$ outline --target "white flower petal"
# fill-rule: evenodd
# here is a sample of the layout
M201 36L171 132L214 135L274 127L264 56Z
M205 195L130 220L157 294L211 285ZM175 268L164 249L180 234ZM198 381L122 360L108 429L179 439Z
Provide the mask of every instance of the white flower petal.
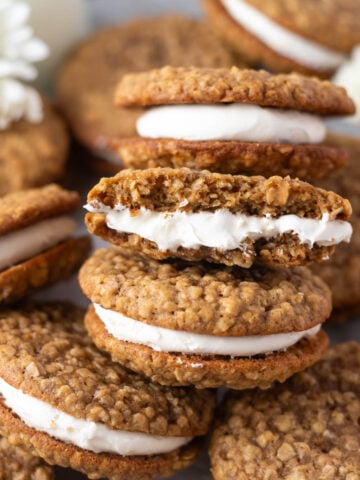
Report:
M15 80L5 79L0 80L0 129L8 128L12 122L18 121L22 118L34 123L40 122L43 118L42 103L41 97L37 91L31 87L29 87Z
M17 1L7 2L2 2L0 9L0 24L4 30L9 31L13 30L20 27L27 21L30 15L31 10L29 5L23 2Z
M0 58L0 78L11 77L19 78L25 80L30 81L36 79L37 73L36 68L32 65L20 60L9 60Z
M49 48L46 43L41 40L36 38L32 38L31 40L24 45L21 51L22 53L22 58L31 62L35 62L44 60L49 54Z

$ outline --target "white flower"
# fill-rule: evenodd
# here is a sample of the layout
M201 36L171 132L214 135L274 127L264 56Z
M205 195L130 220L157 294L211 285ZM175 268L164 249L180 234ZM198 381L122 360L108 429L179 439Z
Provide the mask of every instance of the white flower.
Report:
M0 77L14 77L26 80L34 80L37 75L37 70L31 63L45 59L49 53L47 45L42 41L34 37L32 28L26 24L29 18L31 9L28 4L22 2L17 0L0 0Z
M10 124L23 118L36 124L42 120L42 102L41 97L37 91L31 87L27 86L16 80L10 79L0 79L0 129L4 129L8 128Z
M13 122L23 118L28 121L36 123L41 121L43 117L41 96L35 89L20 82L19 80L29 81L36 79L37 71L32 63L45 59L49 53L47 45L42 41L34 37L32 28L27 23L31 10L28 4L18 0L0 0L0 129L6 129Z

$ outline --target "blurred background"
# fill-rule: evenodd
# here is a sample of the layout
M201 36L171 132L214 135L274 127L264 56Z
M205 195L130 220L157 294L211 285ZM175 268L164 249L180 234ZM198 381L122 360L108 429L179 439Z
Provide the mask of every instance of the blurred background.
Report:
M179 11L197 16L201 14L200 2L196 0L183 0L181 1L175 0L92 0L87 0L90 5L90 10L91 24L94 26L100 26L106 24L113 23L119 20L125 20L132 17L138 13L145 14L151 14L155 15L161 13Z

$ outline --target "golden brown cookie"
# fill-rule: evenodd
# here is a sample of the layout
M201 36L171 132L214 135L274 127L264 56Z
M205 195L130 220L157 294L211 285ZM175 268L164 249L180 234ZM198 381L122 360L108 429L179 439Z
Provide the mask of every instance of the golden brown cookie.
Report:
M243 269L236 267L225 267L208 263L192 263L176 260L169 262L159 262L141 255L135 255L131 251L113 247L97 250L82 266L79 276L80 285L85 295L94 303L100 304L103 308L117 311L128 317L154 326L200 334L223 336L244 336L267 335L305 330L313 327L326 319L331 311L331 298L329 290L325 283L305 268L283 269L274 269L257 266L251 269Z
M339 146L344 146L352 150L352 155L346 167L330 177L317 182L316 186L334 191L349 199L352 205L353 213L350 221L353 228L353 235L350 243L341 245L337 249L333 257L329 260L317 266L314 270L330 287L332 291L334 309L332 319L337 320L344 320L359 313L360 311L360 162L360 142L355 139L332 134L328 139L329 143Z
M311 42L317 51L324 48L334 53L346 56L360 40L360 8L357 0L334 0L330 2L324 1L313 2L312 0L285 0L264 2L260 0L245 0L243 3L265 17L265 21L270 21L283 28L289 33L298 35L303 42ZM248 24L250 19L249 12L246 20L241 23L234 18L225 4L220 0L203 0L204 9L209 20L214 29L225 42L239 53L246 62L253 65L265 65L274 71L284 72L297 71L307 74L330 77L336 68L332 62L320 64L315 58L299 58L294 45L291 50L295 55L286 55L281 44L281 50L270 44L250 30ZM263 29L269 29L264 24ZM282 39L282 44L286 41Z
M43 102L44 118L40 123L34 123L24 120L17 121L5 130L0 130L0 196L12 192L43 185L60 179L65 171L65 163L68 155L69 137L63 121L50 104L44 98Z
M54 475L53 468L38 457L31 455L27 449L17 446L13 446L6 438L2 437L0 439L0 477L4 480L54 480Z
M141 251L156 259L178 257L193 261L205 260L248 268L255 262L276 266L295 266L320 261L333 253L336 242L347 240L352 228L346 221L351 213L350 203L334 193L318 189L302 181L278 177L268 178L225 175L205 171L199 172L184 169L156 168L144 170L124 170L112 178L105 178L88 193L88 200L86 222L89 231L116 245L128 247L135 251Z
M311 0L283 0L265 3L260 0L245 0L254 7L262 10L262 12L285 27L293 29L299 34L307 37L321 44L330 48L346 52L350 52L355 44L359 43L360 39L360 18L359 20L360 6L356 0L332 0L332 2L322 1L318 4L314 4Z
M191 141L172 139L157 139L138 137L115 139L113 143L114 148L122 159L126 168L132 168L141 169L159 167L167 167L178 168L185 167L196 170L204 169L220 173L233 174L273 176L273 175L290 176L302 179L315 179L323 177L344 166L349 156L346 149L334 148L323 145L316 145L256 143L235 141Z
M91 478L108 478L112 480L133 479L146 479L170 475L192 463L198 454L202 436L206 433L212 416L214 397L210 392L184 388L172 389L156 385L114 363L93 346L83 327L83 312L71 305L50 304L41 306L29 306L17 311L2 311L0 315L2 327L0 335L0 386L3 398L0 407L0 431L5 435L10 435L13 443L26 446L49 462L81 471ZM18 403L14 404L8 393L12 392L12 399L26 394L27 404L33 406L30 416ZM138 451L157 450L156 454L139 454Z
M16 192L6 195L0 199L0 304L11 303L31 293L65 279L75 273L90 251L91 243L89 237L71 238L76 228L76 223L69 215L78 207L80 199L77 193L65 190L53 184L44 187Z
M80 205L80 198L77 192L66 190L55 184L51 184L40 188L24 190L20 192L12 193L5 196L0 200L0 235L2 236L13 231L27 227L33 224L55 216L59 216L73 211Z
M119 170L119 163L110 148L110 143L113 137L127 137L135 134L135 122L142 110L127 111L114 109L113 100L115 86L124 74L134 71L142 71L163 66L168 64L178 66L228 67L239 63L235 56L218 40L209 27L196 20L176 15L169 15L147 19L138 19L125 24L106 28L84 41L72 54L63 67L58 82L58 92L61 108L65 115L77 140L100 157L110 160L113 173Z
M230 103L234 102L305 111L322 115L348 115L355 112L355 106L344 88L316 78L309 78L296 73L275 75L263 70L247 70L236 67L228 68L206 68L182 67L176 68L168 66L162 68L140 73L131 73L124 76L117 86L115 96L115 102L117 106L126 107L171 104L197 104Z
M114 360L160 384L173 386L194 385L198 388L225 386L236 389L260 387L268 388L274 380L283 381L295 372L307 367L319 359L327 345L327 335L318 329L331 313L331 295L324 282L304 268L291 269L267 269L259 266L248 270L235 267L229 268L206 263L160 262L120 249L100 249L83 265L79 277L82 290L93 303L85 318L86 328L97 346L111 354Z
M321 478L332 480L343 480L360 478L360 468L359 450L360 382L359 372L360 362L360 347L358 343L351 342L338 345L329 350L321 360L309 369L295 375L283 385L277 385L265 392L259 390L255 392L231 393L219 410L210 445L210 456L213 476L215 480L234 478L245 480L276 480L280 478L310 480Z

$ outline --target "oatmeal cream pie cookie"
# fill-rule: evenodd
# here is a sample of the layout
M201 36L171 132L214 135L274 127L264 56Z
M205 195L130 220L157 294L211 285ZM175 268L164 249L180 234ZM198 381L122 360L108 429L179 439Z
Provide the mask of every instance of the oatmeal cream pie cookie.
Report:
M142 110L138 109L132 111L116 109L113 104L113 96L116 85L124 74L137 71L142 71L167 65L209 67L230 67L239 62L229 49L225 47L207 25L191 18L175 15L168 15L159 17L137 19L125 24L108 27L96 33L87 39L73 52L63 66L58 81L58 94L60 105L77 140L100 159L93 158L93 167L116 173L121 165L119 158L110 147L112 137L128 137L136 134L135 123Z
M111 480L147 480L157 477L168 476L192 463L196 459L202 444L201 438L207 431L212 417L214 402L213 394L208 391L180 388L173 389L154 384L113 362L93 345L83 326L83 312L70 305L51 304L1 312L0 353L0 430L3 435L10 436L13 443L24 445L51 464L74 468L94 479L106 477Z
M356 0L233 0L203 0L204 9L214 29L224 41L239 53L246 62L253 65L265 65L276 72L298 71L318 76L329 77L346 60L353 47L360 42L360 3Z
M351 212L350 203L334 193L319 189L297 179L274 177L268 179L258 176L252 177L193 171L188 169L155 168L144 170L124 170L111 178L104 178L88 194L86 222L89 232L115 244L143 252L157 259L179 257L188 260L204 260L249 268L254 262L275 266L296 266L320 261L332 255L336 244L350 239L352 229L347 220Z
M160 262L117 248L98 250L83 266L80 272L80 284L85 294L93 303L85 318L86 328L98 347L109 352L114 360L160 384L176 386L191 385L201 388L225 386L236 389L259 387L268 388L274 380L283 381L294 373L312 364L320 358L327 346L327 336L320 328L331 312L331 294L326 284L304 267L293 269L274 269L262 267L246 269L203 263L192 263L180 261Z
M210 455L213 479L218 480L240 479L245 480L276 480L280 479L314 480L314 478L332 480L347 480L360 478L360 429L359 425L360 411L360 345L352 342L337 345L326 352L325 356L311 368L295 375L285 383L264 392L231 392L219 410L210 445Z
M24 447L12 445L6 438L0 436L0 478L3 480L54 480L54 472L52 467L44 462L41 458L34 456Z
M54 184L37 189L31 189L9 194L0 199L0 304L13 302L35 291L65 279L75 272L80 265L85 259L90 249L90 237L70 238L76 229L76 223L69 215L78 207L80 199L77 193L65 190Z
M10 124L7 128L0 128L0 196L12 192L34 187L45 185L53 181L57 181L64 175L69 145L69 136L62 119L50 104L42 96L42 116L36 123L23 118Z
M126 166L135 168L162 167L187 167L195 169L206 169L223 173L272 176L276 175L297 177L302 179L319 178L342 166L347 158L346 150L322 145L327 130L321 116L352 114L355 106L343 88L314 78L310 79L297 74L273 75L264 71L244 70L234 67L230 69L180 68L165 67L159 70L126 75L118 85L116 93L116 105L123 107L149 107L137 121L137 137L114 139L113 146L123 159Z

